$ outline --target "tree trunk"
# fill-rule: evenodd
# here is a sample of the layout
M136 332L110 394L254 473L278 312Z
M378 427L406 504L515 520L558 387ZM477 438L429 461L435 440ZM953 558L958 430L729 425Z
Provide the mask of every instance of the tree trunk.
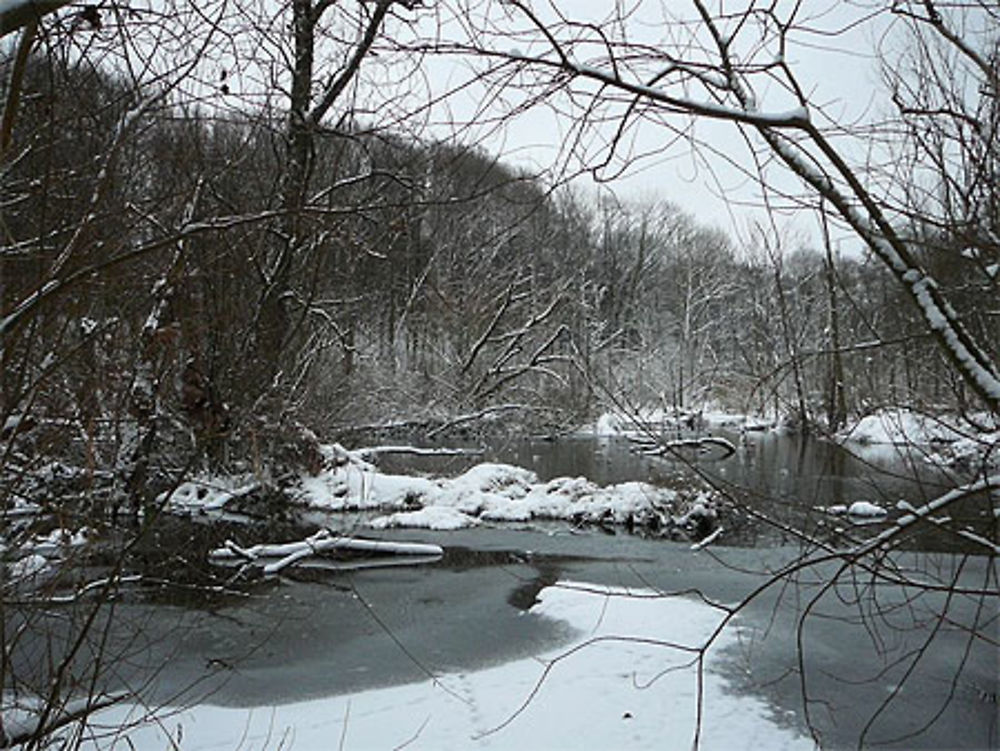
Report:
M828 428L832 431L836 431L846 423L847 414L839 320L836 277L831 244L825 212L821 212L821 216L825 254L825 278L828 298L830 359L828 371L827 416Z
M280 371L291 332L291 319L287 305L287 296L291 287L293 262L301 244L301 213L307 191L313 151L313 130L309 115L314 62L315 24L311 0L295 0L292 4L294 53L289 112L286 133L286 152L279 199L282 212L279 244L265 282L257 323L257 357L262 369L262 387L266 388Z

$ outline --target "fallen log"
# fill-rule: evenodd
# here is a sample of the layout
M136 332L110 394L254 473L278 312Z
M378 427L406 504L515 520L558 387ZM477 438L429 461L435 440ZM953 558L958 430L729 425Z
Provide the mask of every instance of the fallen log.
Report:
M259 544L245 549L228 539L224 546L210 552L209 557L210 562L226 565L241 562L261 565L265 576L275 575L285 568L323 553L338 551L346 551L397 556L421 556L422 561L428 557L439 558L445 553L442 547L433 544L398 542L335 536L328 530L322 530L302 541L277 544Z

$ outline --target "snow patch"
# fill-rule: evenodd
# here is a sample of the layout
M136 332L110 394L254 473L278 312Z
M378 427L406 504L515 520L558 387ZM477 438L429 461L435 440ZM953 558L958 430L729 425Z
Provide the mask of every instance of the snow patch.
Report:
M867 416L838 434L841 440L865 444L924 445L955 442L963 437L962 433L942 419L932 417L905 409L881 409Z
M688 748L694 738L699 676L691 658L724 615L705 603L640 589L630 590L566 581L543 589L526 616L564 623L572 641L564 647L477 671L441 675L431 681L248 710L204 705L170 711L168 722L156 722L141 705L112 707L93 719L103 727L124 727L115 738L102 738L101 749L160 748L171 746L170 733L183 726L185 751L232 747L235 738L246 748L270 747L275 738L294 738L293 748L328 748L341 737L346 748L468 749L632 749ZM710 749L759 748L793 751L813 749L813 741L773 720L767 703L731 689L726 680L711 670L711 658L704 674L704 709L701 746ZM725 630L712 648L718 652L737 641L736 631ZM129 722L146 723L139 727L128 727Z
M871 517L879 517L886 516L888 512L885 508L866 501L857 501L848 506L847 513L852 516Z
M450 531L473 526L478 523L477 519L454 508L432 506L415 511L405 512L398 512L388 515L375 518L368 525L375 529L402 528L423 528L441 531Z

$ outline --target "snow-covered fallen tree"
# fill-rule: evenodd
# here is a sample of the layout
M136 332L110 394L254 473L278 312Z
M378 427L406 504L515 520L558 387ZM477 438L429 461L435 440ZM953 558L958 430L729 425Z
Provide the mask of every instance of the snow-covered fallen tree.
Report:
M348 552L384 556L415 556L414 560L420 562L441 557L444 551L440 546L432 544L394 542L335 536L327 530L321 530L313 535L301 541L279 544L260 544L245 548L238 545L231 540L227 540L224 546L212 551L208 557L211 562L225 565L256 564L262 568L263 576L273 576L288 567L326 554Z

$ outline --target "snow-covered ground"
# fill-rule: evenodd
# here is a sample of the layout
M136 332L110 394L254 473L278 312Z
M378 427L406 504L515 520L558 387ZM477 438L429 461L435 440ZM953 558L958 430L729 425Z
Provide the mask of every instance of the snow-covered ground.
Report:
M116 706L96 716L94 733L107 732L83 748L122 749L182 748L188 751L282 749L548 749L636 749L689 748L695 733L697 678L690 649L700 646L721 618L721 612L701 602L639 590L626 591L564 581L541 591L538 604L522 617L554 619L564 623L575 635L568 645L537 657L522 659L476 671L438 676L436 680L278 706L239 709L202 705L186 709L163 708L153 720L140 706ZM765 702L733 692L722 677L708 670L704 679L704 716L701 740L704 749L812 749L814 744L791 728L791 722L777 723ZM736 639L727 630L713 648L713 653ZM114 728L140 722L134 729L115 733Z
M928 445L936 443L951 443L964 437L948 420L927 416L907 409L881 409L857 421L839 434L842 439L859 443L906 445Z
M989 466L1000 466L1000 429L995 420L985 413L972 416L976 426L956 415L931 416L903 408L885 408L866 416L838 433L838 440L856 450L871 446L892 446L915 447L921 450L925 461L938 466L977 465L984 461Z
M306 508L324 511L378 510L387 512L369 521L372 528L415 527L448 530L492 522L526 522L534 519L571 521L577 523L603 523L666 526L685 526L703 518L714 519L713 501L708 491L679 491L634 481L603 487L581 477L561 477L542 484L531 470L505 464L481 463L456 477L433 479L423 477L382 473L358 453L333 445L325 448L328 468L313 476L303 476L292 492L291 502ZM170 509L180 513L220 512L231 502L257 489L249 478L203 478L181 484L166 500Z
M936 464L951 464L974 461L990 453L989 449L1000 444L1000 424L986 412L972 415L972 422L957 415L930 416L907 408L883 408L855 421L837 433L838 440L851 445L853 449L869 446L924 446L927 460ZM776 418L730 412L707 404L701 410L678 413L658 408L640 409L633 415L611 412L600 415L597 420L578 429L577 433L602 437L635 436L654 430L678 428L703 430L722 429L737 431L760 431L777 429L781 422Z
M651 429L655 430L676 428L703 429L722 428L737 431L757 431L773 429L780 423L776 418L732 412L713 406L706 406L696 412L692 411L677 412L660 408L643 408L630 415L614 412L604 412L594 422L584 425L577 429L578 434L602 437L625 436L642 434Z

